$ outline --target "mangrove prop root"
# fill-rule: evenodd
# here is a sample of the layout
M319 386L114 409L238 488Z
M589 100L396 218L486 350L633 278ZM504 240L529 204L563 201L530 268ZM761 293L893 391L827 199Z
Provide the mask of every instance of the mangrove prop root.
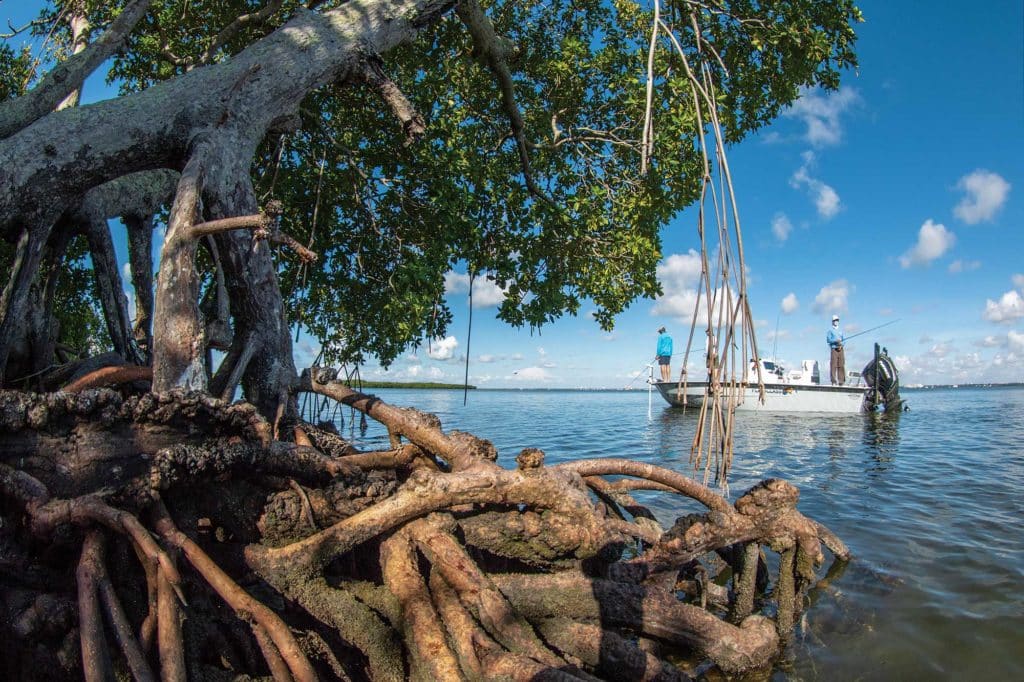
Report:
M181 551L191 564L217 593L238 614L254 621L254 629L259 628L267 634L294 677L299 682L314 682L317 678L315 672L298 645L289 629L273 611L240 588L193 540L178 530L161 502L154 505L157 518L156 527L166 541Z
M398 600L402 610L402 630L410 653L412 674L416 679L431 680L464 680L456 656L448 646L444 630L431 601L424 579L419 570L415 546L407 531L402 530L394 534L383 543L381 549L381 561L385 584Z
M59 390L69 393L78 393L87 389L122 384L140 380L152 381L152 368L132 365L123 365L125 366L107 367L101 368L87 374L64 386Z
M136 680L181 680L213 665L241 674L304 682L322 676L382 679L687 679L665 656L687 654L689 666L708 660L730 675L768 664L790 635L826 546L841 564L850 550L825 526L797 512L798 490L784 481L767 479L733 503L675 471L625 459L584 459L546 467L542 450L526 448L511 469L499 466L493 444L469 434L444 431L435 416L389 405L310 372L300 388L332 397L382 422L398 446L381 452L359 452L337 436L310 424L283 430L299 442L275 441L272 426L251 407L184 392L126 397L106 388L38 395L0 392L0 495L4 500L4 542L14 526L36 546L55 545L51 557L70 554L81 540L75 584L23 601L10 632L23 643L57 626L62 648L76 651L85 679L103 679L125 667ZM637 489L694 500L706 511L682 517L667 531L630 494ZM104 532L139 556L111 581L104 558ZM178 566L182 559L212 590L198 589L185 601ZM780 571L767 584L763 549L781 554ZM717 587L710 579L727 565L732 567L732 591ZM21 514L19 524L5 524L10 513ZM697 606L681 600L680 591L690 593ZM21 553L34 562L32 544ZM0 588L13 579L0 572Z
M107 617L129 669L136 682L152 682L155 678L139 642L134 634L127 616L110 580L103 554L103 536L99 531L91 530L86 537L86 543L93 543L99 547L93 550L97 555L98 559L92 563L99 594Z
M495 640L511 651L521 653L553 667L564 665L564 661L547 649L524 618L517 614L502 594L483 573L461 545L437 523L420 520L409 525L409 531L422 549L450 586L455 589L462 601Z
M543 638L559 650L572 655L600 675L608 679L637 680L644 682L682 682L689 679L683 672L641 649L626 638L613 631L604 629L597 625L577 622L566 618L555 618L538 623Z

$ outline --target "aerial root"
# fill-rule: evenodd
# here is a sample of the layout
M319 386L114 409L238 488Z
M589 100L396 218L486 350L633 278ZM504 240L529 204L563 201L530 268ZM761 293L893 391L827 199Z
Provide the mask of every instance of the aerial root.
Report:
M187 674L182 627L183 615L175 592L165 571L157 570L157 599L156 638L161 668L161 679L165 682L186 682Z
M406 528L395 533L382 543L380 554L384 583L400 603L402 612L401 628L410 658L411 675L416 679L433 680L464 680L454 652L448 646L444 630L432 603L423 578L419 569L415 546Z
M0 494L25 509L29 530L46 537L63 525L84 529L77 588L83 666L89 679L100 679L125 662L134 679L150 680L158 651L161 679L182 680L193 667L211 664L183 646L181 579L174 561L185 560L239 618L207 622L202 594L188 610L216 645L239 646L226 660L233 670L304 682L323 672L345 679L358 668L375 680L582 679L679 680L687 677L663 657L660 647L712 662L728 675L767 664L794 627L826 545L840 563L850 553L829 530L797 512L798 490L781 480L763 481L733 503L671 470L627 460L582 460L545 467L543 451L524 449L512 471L492 461L493 446L468 434L444 433L435 417L399 408L333 384L329 391L387 424L404 442L395 450L361 453L305 423L296 435L303 444L265 441L241 411L191 402L204 415L226 415L216 437L167 445L170 420L160 417L161 445L123 489L53 500L44 484L27 473L0 463ZM182 531L159 499L200 480L216 490L239 474L245 478L229 495L184 504L182 529L226 509L215 536L230 561L244 547L247 567L280 595L264 597L240 577L232 578L206 552L214 549ZM147 610L136 637L105 570L102 543L106 528L125 536L144 568ZM708 508L704 514L688 514L665 532L631 493L639 489L690 497ZM768 579L762 547L783 557L769 597L776 607L772 620L760 615ZM158 533L159 545L135 515L111 505L148 510L147 525ZM302 614L291 627L279 615L285 609ZM731 567L731 590L713 581ZM99 390L77 400L114 400ZM250 496L237 508L230 497L238 492ZM269 501L252 505L253 489ZM238 520L254 524L255 531L239 530Z
M663 590L593 578L576 571L564 571L557 574L539 575L493 575L492 579L516 610L532 622L561 616L633 630L694 651L712 660L727 672L741 671L764 664L777 649L778 639L770 620L760 616L750 616L738 627L725 622L714 615L695 606L679 602L671 593Z
M87 682L98 682L113 679L113 667L109 656L99 601L98 580L99 566L102 562L101 537L98 531L91 531L86 536L76 574L78 589L79 627L83 668Z
M463 603L493 638L510 651L521 653L552 667L562 666L566 663L545 646L524 618L513 609L507 600L480 569L464 548L447 532L455 529L452 522L446 530L444 520L435 515L429 519L412 522L407 527L421 549L451 587L456 591Z
M272 670L278 658L282 658L293 676L299 682L314 682L317 677L311 665L289 629L279 616L261 602L252 597L240 587L189 537L178 530L162 502L158 501L154 504L157 529L166 542L180 550L191 564L226 603L243 619L251 622L256 638L259 643L261 631L269 637L274 648L261 646Z
M84 671L87 679L109 679L105 676L113 673L100 611L100 604L132 676L138 682L152 682L155 678L138 640L133 632L127 616L110 580L105 561L105 539L100 529L92 529L85 535L77 576L79 595L79 627Z
M72 393L78 393L88 389L101 387L118 385L138 381L152 381L152 368L147 366L124 365L104 367L93 371L75 380L61 388L61 392Z
M538 622L539 630L544 639L558 650L572 655L605 679L637 680L641 682L680 682L690 679L682 671L645 651L628 639L613 631L595 624L578 622L567 618L553 618Z
M760 548L757 542L749 542L744 545L742 550L740 571L738 577L734 582L735 597L730 614L730 620L735 623L740 622L753 612L758 564L760 560Z

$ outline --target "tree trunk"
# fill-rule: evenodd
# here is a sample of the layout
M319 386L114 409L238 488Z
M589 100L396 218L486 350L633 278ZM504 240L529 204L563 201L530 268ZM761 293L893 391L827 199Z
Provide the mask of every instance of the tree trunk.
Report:
M141 363L142 359L133 342L131 326L120 272L109 227L105 219L94 219L88 221L84 228L89 245L96 282L107 328L114 349L126 362Z
M319 87L342 80L359 70L365 54L382 54L404 43L452 8L454 0L352 0L332 10L321 12L298 11L285 25L222 63L198 69L135 94L49 114L0 142L0 232L8 236L25 224L48 224L88 189L128 173L156 168L182 168L197 134L232 123L259 140L275 122L294 116L305 95Z
M153 283L152 249L153 233L153 215L140 216L136 215L125 215L122 219L127 228L129 257L131 277L135 294L136 314L132 334L137 345L141 348L147 362L151 361L152 347Z

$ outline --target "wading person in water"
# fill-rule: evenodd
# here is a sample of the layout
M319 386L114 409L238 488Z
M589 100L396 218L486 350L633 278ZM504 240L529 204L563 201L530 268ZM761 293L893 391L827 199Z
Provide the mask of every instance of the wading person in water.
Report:
M660 367L661 379L664 382L669 381L671 373L670 368L671 358L673 351L673 342L671 336L666 333L666 327L661 327L658 331L659 336L656 353L656 359Z
M844 350L843 346L844 336L841 331L839 325L839 319L838 315L832 315L832 326L828 332L827 337L827 341L830 348L830 379L832 385L844 385L846 380Z

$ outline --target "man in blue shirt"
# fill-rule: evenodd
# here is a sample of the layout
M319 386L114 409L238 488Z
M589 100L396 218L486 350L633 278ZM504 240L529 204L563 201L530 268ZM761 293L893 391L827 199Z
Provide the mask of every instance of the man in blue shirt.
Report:
M832 385L844 385L846 380L844 348L843 349L844 336L839 327L839 319L838 315L832 315L832 326L828 332L827 337L827 342L830 348L830 379Z
M656 359L660 367L661 379L664 382L669 381L671 376L670 365L673 352L673 342L671 337L666 333L666 329L663 325L658 331L659 335L656 354Z

